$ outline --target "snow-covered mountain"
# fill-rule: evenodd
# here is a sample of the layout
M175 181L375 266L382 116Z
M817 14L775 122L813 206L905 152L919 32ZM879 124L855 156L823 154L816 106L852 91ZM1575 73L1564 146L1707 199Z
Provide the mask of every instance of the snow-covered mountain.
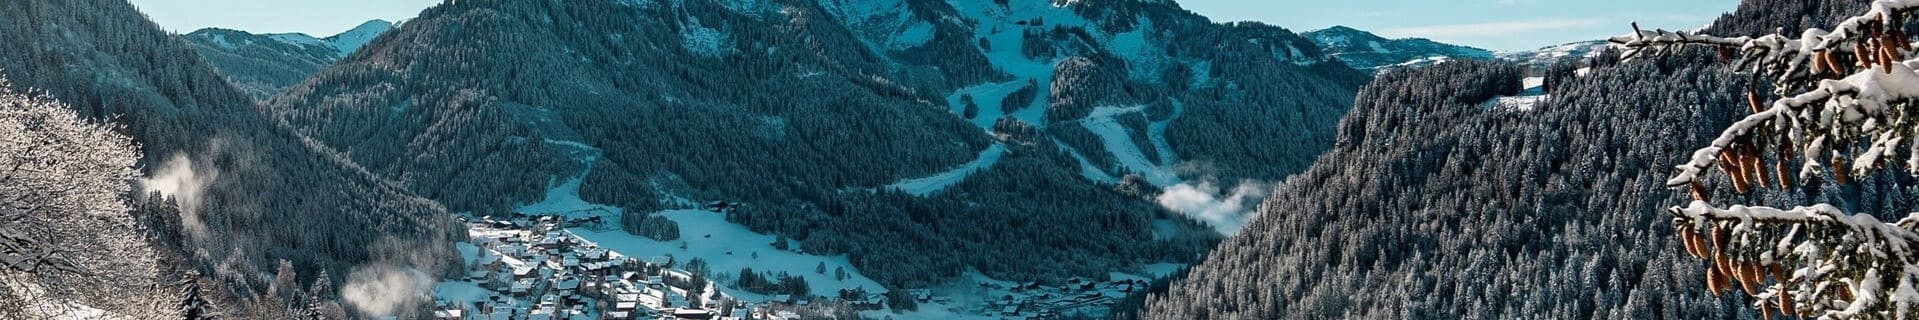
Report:
M254 34L243 31L218 28L200 29L184 36L217 70L231 82L256 100L264 100L280 93L336 61L349 55L380 35L394 28L395 24L382 20L371 20L345 32L323 38L318 38L302 33Z
M1332 62L1315 44L1283 28L1257 23L1216 23L1165 1L922 1L888 0L736 1L531 1L465 0L438 5L271 101L269 110L375 172L464 212L619 210L634 217L716 200L747 204L727 221L799 241L807 252L848 255L860 273L891 287L931 286L973 270L1005 280L1053 280L1105 274L1151 262L1187 262L1207 248L1219 229L1234 230L1242 209L1215 210L1222 202L1241 202L1204 182L1273 181L1299 171L1334 143L1334 127L1369 74ZM1162 188L1192 190L1177 211L1154 199ZM560 198L578 206L529 206Z
M1355 68L1371 70L1413 66L1423 66L1450 60L1461 59L1489 60L1495 57L1493 52L1478 48L1442 43L1422 38L1388 39L1366 31L1343 26L1335 26L1330 28L1307 32L1302 35L1317 44L1329 55L1342 61Z
M1546 47L1534 50L1522 51L1504 51L1496 53L1499 59L1511 61L1533 68L1544 68L1563 61L1578 59L1587 59L1597 56L1611 45L1604 40L1595 40L1570 43Z
M395 23L377 19L371 20L344 32L321 39L322 42L335 49L338 56L343 57L349 55L386 32L395 28Z
M1586 55L1593 47L1574 43L1496 62L1450 63L1408 72L1388 73L1363 90L1353 111L1342 123L1339 145L1308 170L1277 189L1245 231L1222 243L1167 294L1148 304L1144 319L1757 319L1775 312L1750 307L1752 300L1716 296L1697 283L1709 272L1675 248L1683 247L1663 209L1689 201L1683 193L1666 186L1670 164L1720 136L1721 129L1752 113L1744 107L1750 75L1732 72L1705 49L1621 62L1618 55L1600 54L1582 76L1548 71L1538 93L1552 95L1528 110L1474 102L1514 93L1485 91L1530 82L1518 64ZM1869 1L1749 0L1712 27L1721 36L1762 34L1781 29L1789 35L1866 9ZM1907 180L1845 187L1814 177L1789 190L1748 195L1754 199L1802 204L1808 200L1859 197L1879 220L1890 221L1906 215L1901 205L1879 205L1878 199L1913 199ZM1730 184L1718 183L1707 194L1735 194Z

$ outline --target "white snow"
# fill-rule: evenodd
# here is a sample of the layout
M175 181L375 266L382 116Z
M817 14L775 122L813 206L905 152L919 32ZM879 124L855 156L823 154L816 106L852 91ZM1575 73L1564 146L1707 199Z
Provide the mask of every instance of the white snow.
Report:
M976 159L953 169L926 177L901 181L887 187L918 196L926 196L958 183L971 174L988 169L998 161L1008 149L1004 144L996 143L980 153Z
M1171 59L1164 49L1153 44L1149 36L1153 28L1153 20L1143 17L1138 19L1136 29L1131 31L1113 35L1107 43L1107 48L1126 62L1129 76L1137 81L1156 82L1160 80L1160 73Z
M393 29L395 24L382 20L371 20L347 31L324 39L328 46L334 49L341 58L351 54L372 41L382 34Z
M237 46L231 42L228 38L226 34L215 34L209 38L212 40L218 45L226 49L235 49Z
M436 283L433 291L433 295L436 299L456 303L460 305L469 305L473 302L485 301L495 293L493 291L480 287L479 285L470 281L451 281Z
M1139 174L1152 184L1163 187L1177 184L1181 181L1169 165L1163 165L1148 158L1134 141L1132 133L1115 119L1119 115L1143 112L1145 106L1119 107L1096 107L1088 117L1080 121L1080 124L1100 138L1103 147L1116 158L1117 164L1126 169Z
M775 236L752 232L743 226L726 221L723 214L700 210L678 210L656 213L660 216L678 223L681 236L679 240L663 242L630 234L619 230L597 231L581 228L568 229L574 234L601 247L629 256L643 257L672 255L676 261L687 261L696 257L705 260L715 274L710 276L715 279L729 279L736 276L742 268L751 268L757 272L785 273L804 277L813 293L830 295L841 289L863 288L870 292L885 292L884 287L859 273L845 255L819 256L772 248L770 244L776 240ZM767 297L726 287L726 293L751 302L765 302ZM850 276L845 280L836 280L834 270L844 268ZM822 263L826 266L825 274L817 273L815 268Z
M1494 54L1499 59L1537 66L1549 65L1566 59L1595 57L1610 45L1605 41L1584 41L1546 47L1528 51L1499 51Z
M285 43L297 46L304 46L325 48L335 53L336 58L347 56L372 41L382 34L393 29L394 24L381 20L373 20L364 23L352 29L323 39L302 33L265 34L268 38Z
M268 34L267 37L285 43L300 46L318 46L322 47L333 48L331 45L317 38L301 33L284 33L282 34Z
M1527 77L1522 80L1522 92L1516 96L1501 96L1487 101L1484 105L1487 109L1492 110L1529 111L1533 110L1539 105L1550 99L1550 95L1545 93L1543 87L1544 77Z
M1372 51L1378 53L1391 53L1391 50L1383 46L1380 42L1374 41L1369 41L1368 44Z
M1023 35L1028 27L1017 25L1021 21L1044 20L1049 30L1053 26L1087 26L1088 22L1068 9L1056 6L1049 0L1009 0L1005 8L991 1L972 1L948 0L950 4L968 19L977 22L975 38L986 38L991 50L983 51L989 62L1002 71L1014 76L1015 80L1003 83L989 84L962 89L961 93L989 86L999 94L992 96L1001 98L1031 80L1037 82L1039 93L1033 104L1013 115L1022 120L1042 128L1046 126L1043 107L1048 104L1046 91L1050 88L1055 66L1059 60L1035 61L1026 57L1022 51L1024 44ZM975 93L975 98L981 105L981 118L985 120L974 119L975 124L988 129L998 117L986 117L988 100L997 109L998 99L990 99ZM1088 30L1097 33L1096 27ZM949 102L958 101L949 97Z
M1166 119L1150 123L1148 129L1148 137L1160 159L1159 160L1161 164L1171 165L1179 162L1178 156L1172 148L1170 143L1166 137L1166 132L1172 121L1176 120L1183 115L1185 108L1184 102L1175 99L1170 101L1174 109L1172 114Z
M549 181L549 187L541 202L522 205L515 209L519 212L535 214L563 214L568 216L593 215L620 215L622 208L591 203L584 200L579 196L579 190L586 175L597 161L600 150L591 146L575 141L546 139L546 143L576 149L572 153L575 160L585 164L586 169L578 175L561 181Z
M999 83L990 83L963 88L948 96L947 100L950 110L956 115L963 114L965 104L963 100L964 96L970 95L979 108L977 117L968 120L982 129L990 130L999 118L1006 115L1003 103L1005 97L1029 84L1026 80L1016 80ZM1025 106L1011 115L1015 118L1042 127L1045 119L1044 115L1046 82L1040 82L1040 88L1036 88L1038 97L1029 105Z

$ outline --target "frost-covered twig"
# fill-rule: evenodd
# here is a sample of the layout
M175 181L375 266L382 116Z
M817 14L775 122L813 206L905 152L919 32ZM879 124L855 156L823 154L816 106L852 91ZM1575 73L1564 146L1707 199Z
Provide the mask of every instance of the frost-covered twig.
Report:
M1790 315L1815 315L1830 318L1854 318L1862 315L1907 318L1919 305L1919 292L1913 289L1919 281L1919 257L1913 250L1919 239L1913 228L1919 224L1919 212L1895 223L1884 223L1869 215L1847 214L1835 207L1823 204L1789 209L1737 206L1721 209L1702 201L1694 201L1689 206L1670 208L1678 234L1688 254L1707 260L1707 288L1714 294L1739 288L1760 299L1754 304L1769 314L1774 311Z
M1737 64L1741 69L1752 68L1755 72L1773 75L1777 82L1784 83L1851 73L1854 65L1863 68L1895 62L1901 57L1912 52L1912 44L1900 28L1908 13L1919 9L1919 0L1878 0L1866 13L1843 20L1830 31L1816 28L1806 30L1795 37L1777 33L1758 37L1726 37L1665 30L1644 31L1635 26L1632 34L1611 38L1609 42L1626 49L1625 56L1629 58L1660 52L1668 48L1692 45L1720 47L1722 54L1728 55L1733 48L1743 53Z
M1729 59L1737 48L1737 68L1772 79L1778 100L1767 103L1758 92L1747 92L1747 103L1752 113L1723 130L1708 146L1695 150L1667 184L1688 187L1696 199L1688 205L1669 209L1687 253L1707 260L1707 286L1714 294L1737 287L1760 299L1754 304L1769 317L1773 312L1827 318L1913 318L1919 310L1919 213L1889 224L1868 215L1847 213L1825 204L1785 209L1739 206L1714 208L1701 175L1710 168L1720 168L1738 193L1771 186L1786 188L1830 170L1832 181L1841 184L1894 164L1904 164L1909 171L1919 174L1919 109L1919 59L1906 59L1916 50L1902 28L1919 5L1919 0L1878 0L1866 13L1843 20L1830 31L1810 28L1793 38L1779 33L1757 37L1725 37L1659 30L1648 32L1634 26L1634 34L1611 39L1633 56L1656 54L1677 46L1713 46ZM1790 169L1794 158L1804 160L1795 176Z

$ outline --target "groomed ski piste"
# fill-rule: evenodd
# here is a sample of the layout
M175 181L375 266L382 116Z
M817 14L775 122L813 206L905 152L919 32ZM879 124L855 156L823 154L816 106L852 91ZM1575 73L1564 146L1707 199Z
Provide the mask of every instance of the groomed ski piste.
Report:
M966 120L984 130L990 130L999 119L1008 117L1043 128L1049 125L1044 113L1049 102L1045 92L1051 87L1056 65L1063 59L1033 60L1023 54L1025 21L1044 20L1047 26L1088 26L1090 22L1069 10L1044 0L1013 0L1004 6L986 1L949 2L965 16L978 24L975 28L977 38L985 40L989 49L981 49L988 61L1000 70L1015 77L1010 81L981 84L962 88L947 96L948 107L956 115L964 114L966 96L970 97L977 109L977 115ZM1176 103L1173 117L1152 123L1146 133L1160 159L1147 159L1126 129L1115 122L1111 117L1131 112L1141 112L1144 107L1102 107L1080 122L1100 137L1104 147L1118 159L1123 169L1140 174L1156 186L1167 186L1179 183L1180 178L1169 169L1178 160L1164 136L1166 127L1183 112L1183 105ZM1162 66L1174 60L1148 38L1153 21L1144 18L1134 30L1111 35L1099 34L1098 28L1088 28L1105 40L1106 47L1128 62L1130 78L1154 79ZM921 196L933 194L959 182L969 175L992 167L1003 154L1005 146L996 144L981 153L973 160L947 171L925 177L904 179L888 187ZM1092 166L1081 151L1055 141L1056 145L1066 150L1081 163L1082 175L1093 182L1118 183L1112 172ZM1040 94L1027 105L1010 110L1003 104L1005 97L1033 83ZM1204 82L1206 77L1200 77L1196 82ZM1204 65L1204 61L1191 62Z

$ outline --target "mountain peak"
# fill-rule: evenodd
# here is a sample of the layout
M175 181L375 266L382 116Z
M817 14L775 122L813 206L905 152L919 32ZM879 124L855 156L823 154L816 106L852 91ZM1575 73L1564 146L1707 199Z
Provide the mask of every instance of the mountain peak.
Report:
M328 43L343 57L350 54L379 36L395 27L395 23L379 19L374 19L361 24L351 29L336 35L323 39Z
M1319 32L1342 33L1361 33L1371 35L1372 33L1354 28L1342 25L1336 25L1331 27L1311 32Z

